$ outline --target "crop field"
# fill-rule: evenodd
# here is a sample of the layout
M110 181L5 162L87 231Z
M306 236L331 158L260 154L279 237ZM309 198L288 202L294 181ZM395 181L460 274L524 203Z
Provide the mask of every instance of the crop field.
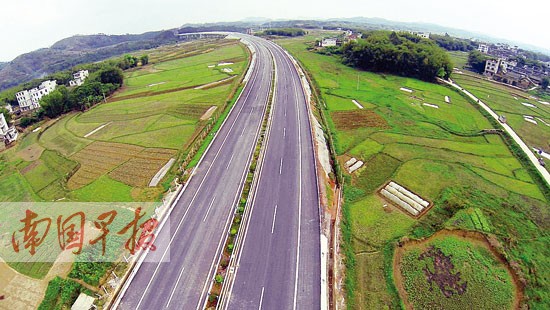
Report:
M344 173L343 248L347 268L346 289L348 297L347 302L351 309L397 308L401 302L393 278L391 267L397 240L406 237L425 238L448 226L463 228L460 222L448 222L456 214L461 214L462 210L478 208L489 225L498 232L498 240L510 261L520 262L517 272L523 274L527 283L526 295L531 296L525 303L539 307L548 302L535 296L545 296L549 286L547 270L533 275L527 271L535 265L537 270L545 270L547 249L526 258L521 252L533 253L540 243L534 239L525 239L523 235L542 237L549 224L539 219L548 217L548 202L539 187L531 178L520 161L512 154L499 135L482 133L482 130L492 128L491 123L470 103L457 92L445 86L402 77L355 70L342 64L337 56L327 56L308 49L323 35L312 31L305 37L278 40L307 70L322 100L316 112L325 114L340 166L352 156L366 164L351 175ZM385 202L375 193L379 188L391 179L435 204L421 219L413 219ZM370 113L379 117L375 126L365 123L349 122L339 113ZM486 225L471 224L468 229L486 232ZM352 99L364 104L365 110L360 110L353 104ZM508 238L526 240L521 243L505 243ZM450 103L445 103L445 96L450 97ZM434 109L425 103L439 106ZM411 89L410 93L399 88Z
M513 309L515 305L516 290L511 273L491 252L489 246L480 241L451 234L447 236L438 236L422 243L408 244L398 250L396 257L395 279L399 279L400 293L406 297L406 304L416 309L436 308L441 309Z
M149 51L151 64L125 72L125 85L115 96L85 112L68 114L57 119L43 122L23 135L15 146L0 153L0 201L83 201L106 202L159 201L173 178L182 158L189 152L189 146L212 120L208 118L200 119L212 106L218 107L212 117L218 117L222 113L226 103L233 98L249 60L246 48L234 40L192 42L163 47ZM52 263L20 263L9 265L18 272L42 279L50 268ZM150 179L172 158L176 159L176 163L158 186L149 188ZM195 87L233 77L232 79L197 89Z
M468 52L456 51L450 51L446 53L450 56L452 62L453 62L455 68L462 69L467 66L468 62Z
M540 103L543 99L536 100L532 98L530 94L523 91L488 81L479 76L472 73L464 74L453 73L453 80L490 106L497 114L506 116L507 122L524 141L529 146L543 149L550 153L550 105ZM525 120L524 116L531 116L537 124L534 124ZM535 106L533 107L525 106L521 103L525 103Z
M214 50L203 47L199 50L200 54L189 58L182 58L151 64L149 70L143 70L133 71L127 74L124 90L116 95L113 99L130 96L137 94L144 94L148 95L187 88L191 88L210 83L222 80L231 76L241 74L246 67L246 57L241 46L237 44L237 41L229 41L229 42ZM225 65L219 66L220 63L232 63L229 65ZM232 72L224 72L223 69L231 69Z
M72 113L41 125L42 129L25 135L17 146L2 153L6 160L0 174L0 188L17 187L17 192L2 190L2 200L14 201L25 200L43 200L50 201L62 198L80 199L88 197L85 187L92 186L91 192L95 192L95 187L104 183L111 184L121 182L134 188L146 188L151 177L170 159L179 156L208 121L199 119L213 106L221 107L239 84L238 78L210 88L198 89L194 87L242 74L247 64L247 52L236 40L223 40L216 43L203 41L165 47L150 51L151 64L126 73L125 86L117 95L117 101L101 104L83 113ZM107 182L96 182L102 176L108 178ZM223 72L227 68L232 69L231 73ZM70 192L79 189L77 195ZM156 86L149 85L164 82Z
M331 113L331 117L335 124L337 129L346 130L351 130L366 127L385 128L389 128L386 120L371 110L359 110L357 111L336 111Z

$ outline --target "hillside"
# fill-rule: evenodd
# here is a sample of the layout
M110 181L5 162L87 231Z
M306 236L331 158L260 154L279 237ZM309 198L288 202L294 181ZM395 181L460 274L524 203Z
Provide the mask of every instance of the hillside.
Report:
M89 35L79 35L63 39L55 43L49 48L45 48L21 55L10 62L6 63L0 63L0 90L1 90L59 71L67 69L78 64L99 61L114 56L138 50L153 48L163 44L174 42L178 40L173 31L158 31L140 34L118 35L107 35L103 34Z

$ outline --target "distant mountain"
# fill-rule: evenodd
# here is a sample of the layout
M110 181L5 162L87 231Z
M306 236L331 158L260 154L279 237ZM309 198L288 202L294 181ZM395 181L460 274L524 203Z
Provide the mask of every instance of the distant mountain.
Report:
M55 43L49 48L45 48L21 55L7 63L0 63L0 90L1 90L59 71L67 69L79 64L103 60L113 56L143 49L153 48L163 44L177 41L176 30L163 31L149 32L141 34L115 35L98 34L94 35L79 35L63 39Z
M224 22L200 24L185 24L177 29L149 32L141 34L111 35L102 34L90 35L78 35L60 40L48 48L41 49L21 55L7 63L0 63L0 91L7 88L62 70L70 68L78 64L99 61L117 55L139 50L152 48L178 40L177 33L184 33L210 31L222 31L245 32L248 28L297 27L308 29L322 28L327 29L347 28L354 29L378 29L426 31L444 34L494 43L499 42L517 45L527 50L537 51L550 55L550 50L528 44L513 42L509 40L495 38L483 34L427 23L400 22L377 18L356 17L352 18L340 18L321 20L316 19L306 20L273 20L261 17L252 17L236 22Z

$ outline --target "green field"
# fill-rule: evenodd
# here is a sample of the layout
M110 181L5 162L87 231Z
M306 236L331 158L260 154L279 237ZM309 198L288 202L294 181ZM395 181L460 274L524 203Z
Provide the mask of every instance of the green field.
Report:
M402 278L402 284L407 295L407 299L414 309L508 309L512 309L515 293L512 276L490 251L480 243L468 239L450 235L419 244L406 247L399 263L400 270L396 270Z
M456 51L450 51L446 53L448 53L453 63L455 68L462 69L466 67L468 63L468 52Z
M344 172L343 251L346 255L347 276L346 281L349 309L397 308L400 303L392 278L391 263L396 240L404 236L426 237L445 227L447 221L461 209L476 206L497 228L501 242L510 238L523 239L522 234L542 236L547 223L537 220L538 216L548 216L548 202L522 165L513 155L498 135L481 134L480 130L492 128L491 123L470 103L457 92L444 86L402 77L360 71L343 65L337 57L322 55L308 49L321 34L310 31L311 35L296 39L283 39L277 41L295 56L310 74L321 100L317 115L324 114L333 138L338 162L344 171L344 162L353 156L366 164L352 175ZM374 192L388 180L393 180L434 203L434 207L420 220L413 219L394 207L382 207L387 203ZM525 273L534 265L541 271L547 263L543 254L527 257L521 256L520 251L532 252L540 243L533 241L528 241L506 246L505 251L513 260L521 262L521 271ZM548 271L528 277L531 296L546 295ZM506 205L508 217L500 216L492 201ZM547 302L533 297L528 303L539 306ZM359 110L352 102L353 98L365 106L365 110ZM402 92L401 87L412 89L412 93ZM444 96L450 96L451 103L445 103ZM469 198L474 191L479 194L473 198ZM484 231L480 226L470 228ZM439 106L434 109L425 103Z
M124 86L111 98L87 111L67 114L56 120L45 121L29 130L15 145L0 154L0 201L55 201L112 202L159 201L173 179L176 172L194 142L201 142L197 137L208 125L221 116L225 116L224 109L234 97L249 60L247 49L236 40L193 42L164 47L149 51L151 64L125 72ZM37 278L43 278L51 267L51 263L19 263L10 265L21 273ZM148 187L149 181L171 157L178 161L157 187ZM226 81L198 89L195 87L229 78L234 77ZM212 107L217 108L210 117L202 117ZM29 131L36 128L36 132Z
M83 113L71 113L55 121L42 124L40 131L26 134L17 145L1 154L6 160L0 171L0 189L14 188L18 190L1 190L1 201L23 201L28 200L51 201L63 198L78 201L87 201L97 199L101 201L133 201L147 196L157 200L163 188L159 186L154 193L146 188L133 188L135 183L145 184L160 168L149 165L146 171L137 164L131 164L132 154L139 156L140 150L154 150L175 156L186 152L188 146L209 121L200 119L206 111L213 107L221 111L238 86L241 76L246 68L248 55L244 47L234 40L224 40L216 42L189 43L178 46L164 47L151 51L151 64L126 72L124 87L104 104L100 104ZM112 172L120 176L120 169L114 172L119 167L137 170L142 181L130 180L126 185L119 176L114 179L106 175ZM226 82L201 89L195 87L229 78L234 77ZM94 143L111 143L101 147ZM233 72L223 72L229 68ZM164 162L156 164L162 166Z
M461 74L454 73L452 77L454 81L489 105L497 114L506 116L507 122L529 147L541 148L550 153L550 105L540 103L543 99L533 99L529 93L513 88L491 82L478 75L473 73ZM524 119L525 115L533 117L537 124L530 123ZM527 103L535 106L534 108L523 105L522 103ZM550 164L549 160L546 164Z

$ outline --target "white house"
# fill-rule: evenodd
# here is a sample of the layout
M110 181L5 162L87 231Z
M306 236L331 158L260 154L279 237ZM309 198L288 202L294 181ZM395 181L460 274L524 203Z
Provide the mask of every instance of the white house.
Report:
M50 93L55 89L57 85L55 80L48 80L42 82L38 87L16 93L16 98L20 107L22 111L28 111L36 109L40 107L39 100L44 96Z
M479 44L478 48L476 49L482 53L487 54L489 50L489 46L486 44Z
M18 136L18 132L17 131L14 127L10 127L5 118L4 114L0 112L0 139L1 139L7 144L9 144L16 140Z
M73 80L69 81L69 85L72 86L79 86L83 84L85 79L89 76L89 71L87 70L81 70L73 74Z
M413 31L409 31L409 33L410 33L423 38L428 39L430 38L430 32L423 32Z
M486 61L484 74L487 75L491 76L497 73L499 69L499 67L501 63L501 59L489 59Z
M337 39L335 38L325 38L320 42L320 46L323 47L336 46L337 44Z

